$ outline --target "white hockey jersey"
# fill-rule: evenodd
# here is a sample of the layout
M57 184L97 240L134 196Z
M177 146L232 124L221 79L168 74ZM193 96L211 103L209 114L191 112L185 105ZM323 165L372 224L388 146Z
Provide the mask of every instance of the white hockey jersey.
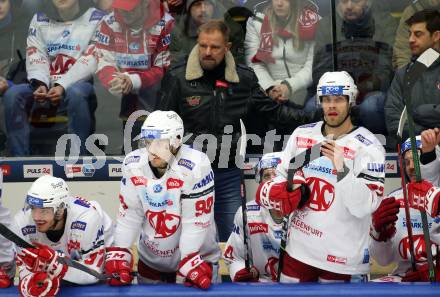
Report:
M423 165L421 163L421 172L422 178L427 180L437 187L440 187L440 146L437 145L435 151L436 155L436 159L433 161L427 164Z
M0 235L0 267L12 277L15 272L13 263L15 259L14 260L15 255L13 246L12 242L6 239ZM0 167L0 222L9 227L12 221L9 209L5 208L2 203L3 185L3 172Z
M304 263L328 271L348 275L363 274L369 272L369 228L371 220L371 214L378 206L383 194L384 179L385 175L384 168L385 155L383 147L373 134L363 127L358 127L346 135L336 140L336 144L343 147L345 166L349 169L349 173L337 183L336 171L332 164L331 160L323 156L316 159L302 168L311 193L311 197L305 208L293 214L290 219L289 227L290 233L287 245L287 251L290 256ZM322 132L323 121L298 127L292 134L283 153L282 167L285 175L290 159L312 146L326 139Z
M214 177L209 158L204 154L183 144L166 173L160 178L156 178L151 169L148 160L148 151L144 148L136 150L127 155L123 163L123 177L121 181L120 204L115 233L115 246L126 248L131 248L140 231L138 246L140 260L152 268L162 272L175 272L181 259L194 252L199 252L203 259L212 263L217 263L221 253L216 239L216 230L213 213L214 197Z
M257 204L255 200L246 203L248 228L250 236L249 243L251 247L253 264L258 270L260 274L260 281L265 282L272 282L272 277L268 265L268 259L274 258L278 259L280 243L282 235L282 223L278 224L273 220L268 210ZM225 250L223 254L223 258L228 265L231 279L234 279L236 273L245 267L245 254L246 252L243 240L243 230L242 210L240 206L234 218L234 225L233 230L226 244Z
M385 242L379 242L372 239L370 244L371 256L381 265L385 266L391 264L392 262L396 262L397 266L392 274L402 276L411 268L409 242L406 224L403 192L401 188L390 193L387 197L395 197L400 203L400 210L398 214L398 219L396 223L396 234L389 240ZM423 263L427 261L425 243L423 235L422 222L420 212L414 208L410 208L410 213L413 236L415 256L417 263ZM431 242L433 243L432 248L433 253L435 256L437 250L435 244L440 244L440 218L433 219L428 216L428 220Z
M58 242L53 242L47 238L47 234L38 232L31 214L31 209L23 209L14 216L13 231L28 242L36 242L44 244L69 256L73 259L100 273L104 272L105 248L113 244L113 226L109 217L101 208L99 204L95 201L91 203L82 198L76 197L72 197L68 207L64 233ZM92 284L98 281L95 277L74 268L69 267L63 279L70 282L78 284ZM24 265L18 266L21 280L29 273ZM17 252L20 253L20 249L18 248Z
M89 77L95 72L97 66L96 61L92 54L93 48L99 24L105 13L95 8L89 8L85 13L73 21L67 22L58 22L48 18L44 13L39 13L35 14L31 22L27 39L26 68L29 80L36 79L43 82L50 88L56 82L66 88L76 81ZM76 63L87 51L90 51L89 59L83 58L80 63Z

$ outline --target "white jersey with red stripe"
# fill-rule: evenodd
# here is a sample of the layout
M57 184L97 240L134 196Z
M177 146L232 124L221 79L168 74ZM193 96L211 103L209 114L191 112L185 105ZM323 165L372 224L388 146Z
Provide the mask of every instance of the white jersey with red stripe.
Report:
M115 72L120 72L127 73L130 77L135 91L149 87L160 82L166 70L170 64L170 54L168 48L171 40L170 35L174 22L172 16L165 12L162 4L158 1L150 1L149 11L149 15L142 28L136 30L129 27L125 24L121 15L116 11L106 17L102 23L97 38L96 56L98 57L98 65L97 74L102 83L108 88L110 87L110 82L114 77Z
M408 236L405 213L403 192L401 188L390 193L387 197L395 197L396 200L400 202L400 210L398 214L398 219L396 223L396 233L391 239L385 242L379 242L372 239L370 247L371 251L371 256L381 265L385 266L395 262L397 265L392 274L402 276L411 268L410 255L410 246ZM427 261L426 254L426 249L423 234L422 222L420 212L414 208L410 208L410 214L412 230L413 234L414 248L416 263L424 263ZM436 244L440 244L440 218L433 219L428 215L428 222L430 233L430 238L433 245L432 246L433 255L435 256L437 251Z
M13 246L12 242L0 235L0 269L2 269L12 277L14 273L13 269L14 265L13 264L15 255ZM0 167L0 222L10 228L11 221L12 221L9 209L3 206L2 200L3 200L2 193L3 195L3 172Z
M91 202L79 197L71 197L68 207L64 232L60 239L56 242L51 241L46 234L39 232L32 217L30 208L25 208L19 211L15 216L12 228L14 232L28 242L36 242L47 245L54 250L60 251L81 263L100 273L104 272L105 247L113 245L113 225L111 220L96 201ZM70 282L78 284L88 284L95 283L99 280L89 274L73 268L69 267L63 279ZM30 273L23 264L18 262L20 280ZM20 247L16 253L20 253Z
M347 134L337 139L336 144L343 148L345 166L348 173L339 181L331 160L323 156L319 157L303 167L304 176L311 192L309 201L303 210L296 211L290 218L289 228L290 234L287 245L287 251L290 256L304 263L330 272L353 275L358 274L366 274L369 270L369 230L372 212L376 209L383 195L385 171L384 170L385 152L378 139L369 131L362 127L357 127ZM285 175L290 159L316 144L327 139L322 133L323 127L323 121L298 127L292 134L283 153L282 168Z
M427 180L437 187L440 187L440 147L438 144L435 149L436 159L429 163L424 165L422 164L420 165L422 178Z
M272 281L272 276L269 269L268 264L269 259L273 260L273 258L278 259L280 243L282 235L282 223L276 223L272 218L268 210L257 204L255 200L246 203L248 228L250 236L249 243L251 247L253 264L258 270L260 274L260 281L267 282ZM223 254L223 258L228 265L231 279L234 279L236 273L245 267L245 255L247 252L244 246L243 237L244 228L243 230L242 210L240 206L234 218L234 225L233 230L226 244L225 250Z
M127 155L123 163L123 177L121 181L120 204L115 233L115 246L129 249L138 238L138 250L140 260L150 267L161 272L175 272L181 259L194 252L199 252L203 259L212 263L216 263L220 256L220 251L216 237L216 230L213 213L214 199L214 177L208 156L183 144L163 176L157 179L148 162L148 151L144 148L136 150Z
M43 13L39 13L35 14L31 22L27 39L26 68L29 80L36 79L46 84L50 88L55 82L66 88L76 81L86 78L94 73L96 69L96 62L91 54L92 59L82 59L80 63L75 63L84 55L92 51L98 26L105 14L105 13L95 8L90 8L80 16L72 21L60 22L50 19Z

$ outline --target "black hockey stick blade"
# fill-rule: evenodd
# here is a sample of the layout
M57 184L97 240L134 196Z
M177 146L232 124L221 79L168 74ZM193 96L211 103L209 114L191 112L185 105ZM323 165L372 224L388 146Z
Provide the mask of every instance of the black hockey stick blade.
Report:
M114 277L101 274L80 263L73 260L69 258L63 257L58 257L59 262L66 265L77 269L87 273L95 277L100 280L106 280ZM4 237L12 242L19 247L24 249L29 248L36 248L35 246L29 243L20 237L11 230L5 225L2 223L0 223L0 235L4 236Z
M316 159L317 159L322 156L321 151L321 149L322 143L318 143L313 146L307 149L301 153L295 156L291 159L289 164L287 181L288 183L288 190L289 192L293 191L293 179L295 172L308 164Z

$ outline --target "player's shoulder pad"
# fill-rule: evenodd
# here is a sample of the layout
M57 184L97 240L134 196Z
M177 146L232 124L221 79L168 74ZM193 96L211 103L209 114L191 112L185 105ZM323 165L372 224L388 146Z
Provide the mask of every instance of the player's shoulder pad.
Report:
M304 129L313 128L317 126L319 122L313 122L315 123L310 123L302 125L297 127L297 129Z
M177 167L185 173L191 172L195 172L203 170L202 168L208 165L210 166L210 161L207 155L204 153L194 149L186 145L181 145L181 151L177 160Z
M352 132L353 134L353 138L355 139L361 144L365 146L369 146L376 145L374 146L381 145L381 144L379 140L372 132L367 129L363 127L358 127L358 129L356 129Z
M146 152L142 152L143 149L138 149L129 153L124 159L122 165L125 168L139 168L143 167L146 163L148 158Z
M261 206L258 204L257 204L255 200L253 200L246 203L246 210L249 212L259 212L261 210Z
M44 13L42 12L37 12L34 17L34 21L35 20L39 23L49 23L50 21L49 17Z
M89 22L100 21L107 15L107 13L103 11L96 8L91 8L91 14L90 12Z
M35 234L37 232L35 223L34 222L31 216L31 212L30 209L24 209L23 207L23 209L15 214L13 218L13 223L19 229L18 231L24 236L26 236L31 234Z
M76 230L85 231L88 225L94 224L100 221L101 217L98 211L88 201L83 198L79 197L75 197L68 212L67 212L70 217L71 224L68 227L72 230Z

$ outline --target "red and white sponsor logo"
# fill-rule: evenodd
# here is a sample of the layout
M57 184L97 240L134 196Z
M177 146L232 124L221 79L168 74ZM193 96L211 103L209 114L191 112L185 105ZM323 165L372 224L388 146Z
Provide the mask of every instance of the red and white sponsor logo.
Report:
M343 257L339 257L331 255L327 255L327 261L330 262L334 263L341 264L345 265L347 261L347 258Z
M11 173L11 166L9 165L3 164L5 165L0 165L0 170L2 170L3 176L9 176Z
M169 178L166 183L167 189L168 190L173 189L177 189L182 187L184 183L182 180L171 178Z
M122 177L122 165L120 164L109 164L108 167L108 173L109 177Z
M146 185L147 183L147 179L145 177L141 176L134 176L130 178L132 182L135 186Z
M178 229L180 225L181 217L177 215L168 213L164 210L159 212L155 212L148 210L145 214L147 220L152 228L154 229L156 233L154 237L157 238L166 238L174 234Z
M82 165L77 165L67 164L65 167L65 173L67 178L80 177L84 176L82 172Z
M352 160L354 160L355 156L355 151L347 147L343 147L344 154L344 158Z
M326 180L315 177L310 177L305 180L310 189L310 199L307 205L310 209L317 211L327 211L332 204L335 198L334 186L326 181Z
M313 147L313 145L317 143L318 142L314 139L301 137L298 136L296 140L298 149L299 148L303 148L307 149Z
M24 178L37 178L43 175L52 175L53 173L53 167L50 163L46 165L24 165L23 168L23 174Z
M371 191L376 193L377 196L382 197L384 192L384 187L380 185L374 184L367 184L367 186Z
M427 261L426 247L424 239L422 234L418 235L414 235L412 236L414 244L414 253L415 259L418 263L419 262ZM402 258L402 259L409 260L410 256L410 247L409 238L407 237L403 237L399 243L399 253ZM432 248L435 248L435 244L431 242Z
M249 223L249 231L251 235L261 233L268 233L268 224L262 223Z

